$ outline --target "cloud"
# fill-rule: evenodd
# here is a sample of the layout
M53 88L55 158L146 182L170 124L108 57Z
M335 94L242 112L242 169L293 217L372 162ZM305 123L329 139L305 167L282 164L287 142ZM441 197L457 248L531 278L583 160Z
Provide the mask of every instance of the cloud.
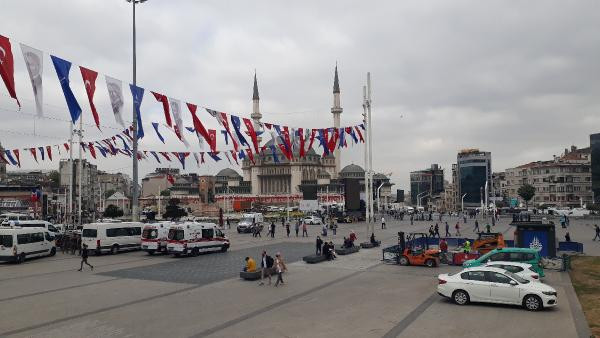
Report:
M251 2L243 1L179 1L175 2L148 1L137 8L138 50L137 79L140 86L191 102L246 116L251 112L252 76L257 69L264 121L304 127L319 127L331 124L333 66L339 62L343 109L342 124L360 123L362 116L362 88L367 70L373 74L374 163L378 171L393 172L397 188L408 189L409 172L437 163L449 170L459 149L473 147L492 152L494 171L536 160L549 159L571 144L587 146L590 133L597 132L600 84L598 18L599 6L596 1L563 2L558 0L517 2L464 0L416 2L378 1L377 5L356 1ZM84 121L92 121L77 64L131 82L131 5L124 1L87 1L55 0L51 4L39 1L34 3L8 2L3 4L0 34L75 62L70 79L84 112ZM44 67L44 94L50 119L35 122L35 136L10 134L2 130L33 134L33 96L18 46L14 45L17 92L24 103L23 114L15 112L15 105L0 88L0 114L4 116L0 132L0 141L9 148L39 145L68 138L68 113L51 63L46 55ZM86 122L86 135L93 139L117 132L101 74L97 82L96 104L105 127L102 134ZM167 130L168 146L162 146L148 126L141 148L186 150ZM161 107L147 91L142 106L145 121L162 121ZM344 151L341 162L363 164L363 147L357 146ZM128 171L129 161L122 159L99 162L102 169ZM222 162L199 168L200 173L212 173L228 164ZM154 169L152 163L141 162L142 175ZM212 129L217 124L202 111L201 116ZM36 168L35 162L25 159L27 167ZM184 123L192 124L184 108ZM131 104L125 106L130 117Z

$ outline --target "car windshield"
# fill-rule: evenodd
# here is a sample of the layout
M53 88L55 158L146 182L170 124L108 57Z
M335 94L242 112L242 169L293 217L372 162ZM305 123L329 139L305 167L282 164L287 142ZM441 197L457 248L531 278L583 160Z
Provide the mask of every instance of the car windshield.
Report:
M241 223L252 224L252 223L254 219L250 217L245 217L241 219L239 223Z
M184 230L176 229L171 229L169 230L168 239L173 240L183 240L184 238Z
M144 229L142 233L142 238L147 239L156 239L157 237L157 230L155 229Z
M529 283L529 281L509 271L505 271L504 273L508 276L517 281L521 284L525 284Z

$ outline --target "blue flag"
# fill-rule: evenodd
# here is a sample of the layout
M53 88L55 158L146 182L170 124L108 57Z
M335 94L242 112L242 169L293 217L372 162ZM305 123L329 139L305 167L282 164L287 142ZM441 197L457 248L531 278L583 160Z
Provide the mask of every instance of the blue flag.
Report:
M189 132L194 133L195 133L195 129L192 127L185 127Z
M184 153L183 152L180 152L176 153L176 155L177 158L180 162L182 165L184 171L185 169L185 157L186 157Z
M236 134L241 144L250 147L249 143L246 140L243 135L243 134L240 129L241 127L241 123L239 117L234 115L229 115L231 116L231 120Z
M341 128L339 128L339 143L338 148L340 148L344 147L345 143L345 131L343 127Z
M122 141L125 149L128 150L130 149L127 142L126 141L121 135L117 134L116 137L120 138Z
M96 146L96 147L100 152L102 155L102 156L106 158L106 152L105 148L104 148L100 146Z
M16 165L18 164L16 160L13 157L10 150L5 150L5 153L8 159L12 165Z
M158 129L159 124L154 122L152 122L152 124L158 137L163 144L165 144L165 141L163 137L160 133Z
M41 155L41 160L43 161L45 160L45 156L44 147L38 147L39 150Z
M154 156L158 163L162 163L161 162L156 152L152 151L149 152Z
M324 134L324 129L319 129L318 131L319 135L316 137L319 139L320 143L324 150L324 156L327 155L329 155L329 151L328 146L325 139Z
M212 157L215 162L219 161L222 159L217 156L218 152L217 152L208 152L209 156Z
M140 108L144 93L144 89L140 87L130 84L130 88L132 95L133 99L133 103L136 114L137 120L137 138L140 139L144 137L144 133L142 123Z
M269 146L272 152L273 158L275 163L280 163L280 162L277 156L276 151L276 147L273 145L271 145Z
M221 132L224 136L226 144L227 146L228 144L228 134L226 130L221 130Z
M52 55L51 54L51 58L53 63L63 91L67 105L71 116L73 124L78 120L81 114L82 110L75 97L70 87L69 82L69 74L71 66L71 62L65 60Z

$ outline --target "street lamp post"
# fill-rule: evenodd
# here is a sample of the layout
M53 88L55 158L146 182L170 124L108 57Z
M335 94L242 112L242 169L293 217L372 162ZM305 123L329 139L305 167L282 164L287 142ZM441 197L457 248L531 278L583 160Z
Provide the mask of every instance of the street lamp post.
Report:
M138 129L137 122L137 118L134 105L132 112L133 141L132 172L132 178L133 182L132 191L132 201L131 205L132 219L134 221L139 221L139 202L138 179L138 160L137 156L138 152L138 138L137 133ZM148 0L125 0L128 2L132 3L133 15L133 85L136 86L136 23L135 14L136 4L145 3Z
M465 214L464 213L464 199L467 194L466 192L463 196L462 194L461 201L461 213Z

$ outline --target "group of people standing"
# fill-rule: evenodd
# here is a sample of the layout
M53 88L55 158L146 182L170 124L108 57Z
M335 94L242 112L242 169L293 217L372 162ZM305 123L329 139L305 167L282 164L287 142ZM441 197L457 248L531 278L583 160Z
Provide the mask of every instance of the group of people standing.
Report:
M283 273L287 271L287 267L283 258L280 252L277 252L274 259L269 255L267 254L266 250L262 251L260 263L261 279L258 285L264 285L265 278L268 278L268 285L272 285L272 273L274 273L278 276L274 286L277 287L281 284L285 284L283 277ZM245 260L246 264L242 271L251 272L255 272L257 268L256 262L250 257L246 257Z

